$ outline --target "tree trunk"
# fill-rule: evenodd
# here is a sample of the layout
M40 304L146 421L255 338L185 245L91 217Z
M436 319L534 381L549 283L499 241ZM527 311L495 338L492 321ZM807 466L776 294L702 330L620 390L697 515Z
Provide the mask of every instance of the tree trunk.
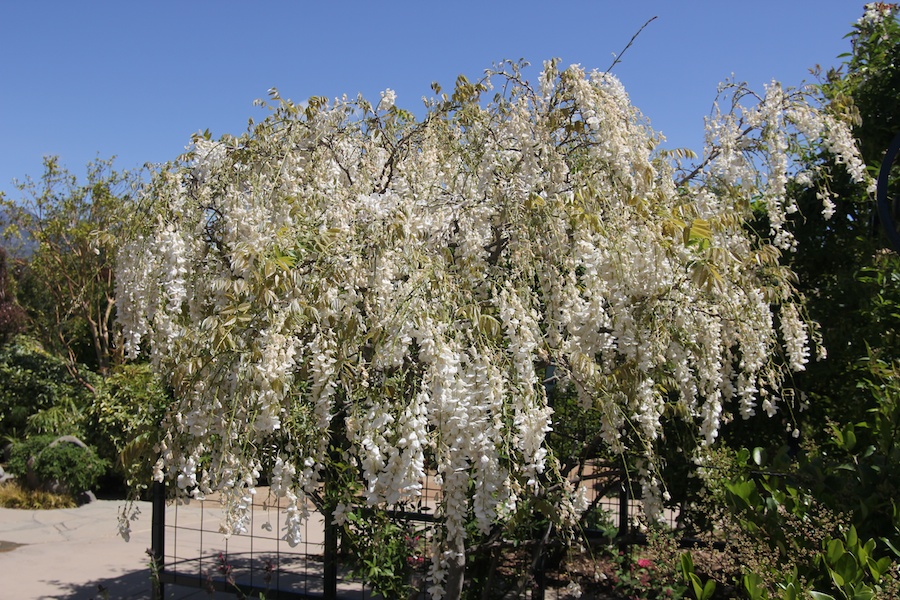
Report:
M446 578L444 600L459 600L462 594L465 577L465 549L463 537L460 535L448 540L448 555L447 574Z

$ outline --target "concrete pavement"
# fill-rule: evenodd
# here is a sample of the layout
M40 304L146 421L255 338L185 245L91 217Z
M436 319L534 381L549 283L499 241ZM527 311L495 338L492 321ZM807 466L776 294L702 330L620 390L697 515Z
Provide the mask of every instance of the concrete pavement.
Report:
M97 500L77 508L48 510L20 510L0 508L0 600L64 599L69 600L150 600L153 596L147 549L151 546L152 506L150 502L136 502L141 517L132 523L130 542L125 542L117 533L117 518L125 502L120 500ZM217 501L185 505L169 504L165 510L168 527L178 523L178 531L167 528L166 555L170 571L183 576L213 575L220 580L218 554L224 553L237 581L264 587L262 568L267 559L278 565L272 579L273 588L316 595L322 594L321 560L306 555L322 555L324 523L319 513L313 512L304 529L302 545L292 549L279 539L278 506L254 505L251 528L255 536L234 536L227 540L219 530L223 511ZM236 595L222 592L211 593L196 587L169 583L164 585L164 599L169 600L233 600ZM347 578L337 582L340 598L365 600L373 597L358 581ZM251 559L256 561L256 574L251 577L249 567Z
M48 510L21 510L0 508L0 600L62 599L67 600L149 600L153 597L147 549L151 546L152 507L150 502L137 502L141 517L132 524L131 540L126 543L117 533L117 518L124 500L97 500L77 508ZM167 532L166 555L182 559L204 556L201 563L189 560L169 566L181 573L217 573L219 550L228 555L239 581L246 581L247 556L256 556L255 561L277 556L279 583L272 587L303 593L321 595L321 561L303 555L321 555L324 525L321 516L313 512L304 533L304 544L292 550L279 540L278 508L256 509L251 527L255 537L236 536L227 541L218 530L222 509L214 502L203 504L194 502L187 506L169 505L166 510L167 525L178 522L179 532ZM210 595L206 590L181 585L165 584L165 600L233 600L236 595L220 592ZM342 577L338 584L338 596L344 599L371 600L374 596L342 568ZM564 597L558 590L548 590L547 599Z
M117 534L117 516L123 501L98 500L77 508L48 510L21 510L0 508L0 598L14 600L51 599L81 600L100 599L151 599L151 583L147 551L151 542L151 506L149 502L138 502L142 515L134 524L130 542L126 542ZM180 586L166 585L166 599L204 599L210 597L205 591ZM235 598L230 595L216 594L215 599Z

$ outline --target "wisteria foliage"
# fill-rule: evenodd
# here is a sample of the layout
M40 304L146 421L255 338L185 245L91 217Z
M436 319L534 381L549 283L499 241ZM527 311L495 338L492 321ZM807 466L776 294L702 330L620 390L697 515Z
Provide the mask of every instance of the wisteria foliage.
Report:
M726 419L779 409L779 390L788 369L803 370L814 335L779 257L794 246L785 217L796 209L785 193L796 155L812 145L825 144L858 180L866 176L844 120L811 104L809 94L772 85L759 97L736 86L722 92L726 107L708 120L707 152L692 170L661 149L661 141L613 75L546 63L535 89L524 82L518 64L503 64L476 84L460 78L451 94L436 88L421 120L396 106L391 89L374 106L364 100L312 98L302 106L273 96L270 116L240 137L197 137L184 158L160 171L146 191L146 225L123 249L117 273L119 316L129 354L147 353L176 393L156 471L187 497L219 492L226 507L226 531L247 529L251 499L262 473L287 508L282 535L289 543L298 543L309 501L334 455L355 467L369 505L387 506L415 499L429 469L440 487L442 528L434 543L433 594L441 596L445 567L462 544L467 520L487 531L561 476L544 440L553 423L545 386L551 373L555 385L574 387L583 406L601 414L602 436L610 451L632 453L651 517L665 493L653 460L664 414L680 416L710 445ZM762 215L770 231L755 232L746 222ZM575 499L562 512L577 512ZM824 211L832 200L823 189Z

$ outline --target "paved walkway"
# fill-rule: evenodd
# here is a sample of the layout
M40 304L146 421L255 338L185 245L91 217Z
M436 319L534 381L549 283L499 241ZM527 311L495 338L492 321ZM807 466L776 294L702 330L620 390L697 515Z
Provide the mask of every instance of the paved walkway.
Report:
M20 510L0 508L0 600L63 599L68 600L151 600L152 590L147 550L151 544L152 507L150 502L137 502L141 517L133 523L130 542L125 542L117 533L117 516L126 502L119 500L98 500L77 508L49 510ZM166 541L166 555L195 558L205 554L204 572L216 569L215 556L221 551L228 555L239 581L244 581L242 557L255 554L261 559L280 543L283 552L293 552L271 532L266 532L267 520L277 518L278 509L255 510L252 525L256 537L235 536L226 542L218 529L223 511L216 502L196 503L186 506L167 505L166 518L168 524L179 523L178 538ZM283 554L278 584L287 589L321 594L321 563ZM165 600L234 600L235 594L218 592L211 595L205 590L183 585L166 584L163 591ZM323 522L318 513L313 513L304 530L304 544L296 552L321 553ZM364 593L357 581L338 582L338 590L342 598L371 598L371 592ZM189 561L176 568L180 573L197 575L198 563Z
M0 598L19 600L50 599L77 600L148 600L152 599L148 549L151 544L152 507L149 502L136 503L142 514L132 526L131 541L125 542L117 533L117 516L125 502L114 500L98 500L78 508L49 510L20 510L0 508ZM178 544L186 556L196 556L196 547L215 548L223 543L221 534L207 531L208 539L199 545L191 536L207 526L215 529L220 511L215 505L205 509L193 504L189 510L183 509L177 521L187 527L179 536ZM211 596L204 590L180 585L168 584L164 587L166 600L235 600L233 594L217 593ZM362 591L355 582L339 583L339 593L345 598L371 598L371 594ZM304 536L312 544L321 544L321 518L314 515ZM240 553L249 540L232 537L230 552ZM166 520L173 518L176 507L168 506ZM548 591L547 599L562 597L558 591ZM261 518L252 528L259 529L266 519ZM284 576L289 577L292 571L288 566ZM208 524L200 525L204 517Z
M35 511L0 508L0 597L18 600L47 599L83 600L96 599L151 599L151 585L146 550L150 547L152 510L149 502L138 502L142 515L133 526L131 540L127 543L117 534L117 516L123 501L99 500L77 508ZM201 600L209 597L204 591L169 584L166 588L165 598ZM230 595L216 594L215 598L235 598ZM105 588L105 595L98 586Z

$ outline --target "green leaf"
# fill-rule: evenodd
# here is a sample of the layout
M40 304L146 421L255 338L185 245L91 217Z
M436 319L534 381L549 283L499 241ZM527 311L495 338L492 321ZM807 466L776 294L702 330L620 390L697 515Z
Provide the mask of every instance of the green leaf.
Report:
M680 567L683 575L686 580L689 579L690 574L694 573L694 566L691 554L688 552L686 552L681 555L680 560Z
M888 557L883 557L877 561L871 558L868 558L867 565L876 583L888 572L891 567L892 563L891 559Z
M735 499L740 499L745 508L752 508L757 504L754 500L758 499L758 495L755 482L751 480L733 483L726 483L726 488L732 495Z
M703 588L702 595L698 600L710 600L715 592L716 584L715 580L709 578Z
M848 548L855 548L858 544L858 537L857 532L854 525L851 525L850 529L846 536L847 544L846 544Z
M693 589L696 600L703 600L703 596L704 590L702 582L698 576L694 573L689 573L689 579Z
M693 220L689 226L685 230L684 234L685 242L699 240L697 241L708 240L712 237L712 233L709 221L698 218Z
M856 438L854 430L852 425L848 425L844 430L843 443L844 448L848 451L852 450L856 444Z
M834 567L835 572L840 575L841 579L846 583L852 583L861 579L864 574L852 553L845 553L838 561Z
M843 577L833 569L829 568L828 570L831 577L835 584L839 588L844 588L845 581Z
M835 565L845 552L844 543L838 539L833 539L828 542L826 548L826 560L829 565Z
M885 543L890 549L894 554L895 556L900 557L900 549L899 549L887 538L881 538L881 541Z
M743 576L743 586L750 600L768 600L768 595L762 579L757 573L750 573Z
M783 586L784 593L782 598L785 600L798 600L798 592L797 587L793 581Z
M496 338L500 336L502 330L500 322L494 316L482 314L478 316L478 330L484 335L490 338Z
M866 586L862 586L860 589L856 590L852 596L852 600L874 600L875 596L875 592L870 587Z
M871 539L864 544L857 545L855 554L859 565L865 565L870 558L875 547L875 541Z

